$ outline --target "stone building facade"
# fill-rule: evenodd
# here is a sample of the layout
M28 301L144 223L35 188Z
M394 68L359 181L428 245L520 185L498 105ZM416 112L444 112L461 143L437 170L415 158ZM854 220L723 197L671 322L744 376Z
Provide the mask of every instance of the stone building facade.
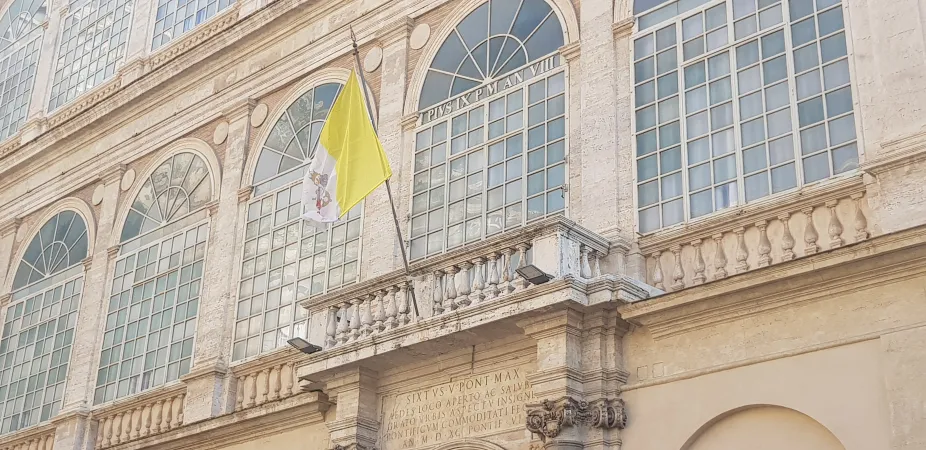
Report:
M459 450L612 449L920 449L926 447L926 392L920 380L926 369L926 158L926 26L923 0L213 0L2 0L0 9L0 450L183 449L420 449ZM376 190L341 222L320 230L299 221L303 173L332 102L354 66L349 29L353 28L379 134L393 167L392 186L404 242L396 236L385 188ZM301 336L323 350L305 355L286 343ZM529 280L516 270L532 266L548 276ZM401 246L410 253L409 276L403 268Z

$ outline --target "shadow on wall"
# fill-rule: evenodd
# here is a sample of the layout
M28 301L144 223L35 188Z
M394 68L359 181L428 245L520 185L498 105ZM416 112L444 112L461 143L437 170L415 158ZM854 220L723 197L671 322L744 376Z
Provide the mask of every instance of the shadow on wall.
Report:
M844 446L839 441L828 429L807 415L791 409L778 406L764 405L752 405L726 412L706 423L688 440L681 450L736 450L740 449L761 450L844 450Z

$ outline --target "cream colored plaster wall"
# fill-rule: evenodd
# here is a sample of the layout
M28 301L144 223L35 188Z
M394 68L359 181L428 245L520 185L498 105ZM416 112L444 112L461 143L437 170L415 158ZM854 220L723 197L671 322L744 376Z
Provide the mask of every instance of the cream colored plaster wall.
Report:
M825 428L811 418L798 412L784 408L771 406L758 406L734 412L707 426L684 450L731 450L743 448L754 450L844 450L843 445Z
M659 385L625 391L623 397L631 409L630 425L622 433L624 450L662 450L685 449L686 443L710 422L734 410L753 405L773 405L791 409L808 416L831 432L847 450L885 450L891 448L891 423L883 386L884 373L881 366L882 350L878 339L766 362ZM779 428L775 422L767 422L768 433ZM711 447L722 450L730 447ZM745 448L763 448L753 445Z
M306 426L301 426L289 431L283 432L269 436L256 438L250 441L237 444L225 447L219 450L320 450L328 448L328 434L327 429L323 423Z

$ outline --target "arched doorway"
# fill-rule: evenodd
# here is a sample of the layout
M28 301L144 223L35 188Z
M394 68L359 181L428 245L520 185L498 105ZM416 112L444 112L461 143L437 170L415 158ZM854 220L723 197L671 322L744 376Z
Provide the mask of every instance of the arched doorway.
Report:
M822 425L810 417L797 411L782 407L761 405L732 411L718 417L704 426L683 446L681 450L735 450L739 449L762 450L844 450L844 447L832 433Z

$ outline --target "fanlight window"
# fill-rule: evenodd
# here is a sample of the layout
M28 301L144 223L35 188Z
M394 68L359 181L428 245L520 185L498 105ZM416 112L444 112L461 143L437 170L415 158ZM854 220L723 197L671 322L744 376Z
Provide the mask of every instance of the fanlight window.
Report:
M296 300L350 283L357 280L361 224L361 205L356 206L340 223L319 229L301 220L302 180L305 168L316 147L319 134L332 104L342 85L327 82L310 90L297 99L282 115L274 125L259 155L254 177L254 198L248 205L233 353L234 360L251 357L284 345L288 339L297 336L305 337L308 323L305 310L297 305Z
M453 31L446 39L435 56L428 70L419 101L419 109L423 109L522 67L526 64L554 52L563 45L563 31L558 17L544 0L491 0L470 13Z
M148 232L201 207L211 199L212 195L208 169L204 161L191 153L181 153L160 165L145 181L129 212L121 235L123 241Z
M52 111L113 77L123 62L130 28L134 3L130 0L71 0L68 6L68 14L64 17L48 110Z
M88 256L88 235L86 225L82 217L72 211L63 211L44 224L27 248L14 279L14 291L11 303L6 312L0 344L0 418L0 433L11 432L46 421L58 413L61 408L83 281L83 266L79 263Z
M491 0L470 13L449 35L436 54L426 76L419 104L421 125L416 132L411 229L411 258L419 258L439 253L562 211L565 207L566 153L566 73L556 52L564 43L562 26L550 6L543 0L504 1Z
M212 199L211 177L205 160L192 153L180 153L159 165L144 183L133 203L124 225L122 252L116 261L94 397L94 404L106 402L142 391L172 381L189 372L191 367L209 227L204 205Z
M14 0L0 18L0 99L0 142L17 132L27 116L44 29L41 25L45 22L47 15L44 0Z

